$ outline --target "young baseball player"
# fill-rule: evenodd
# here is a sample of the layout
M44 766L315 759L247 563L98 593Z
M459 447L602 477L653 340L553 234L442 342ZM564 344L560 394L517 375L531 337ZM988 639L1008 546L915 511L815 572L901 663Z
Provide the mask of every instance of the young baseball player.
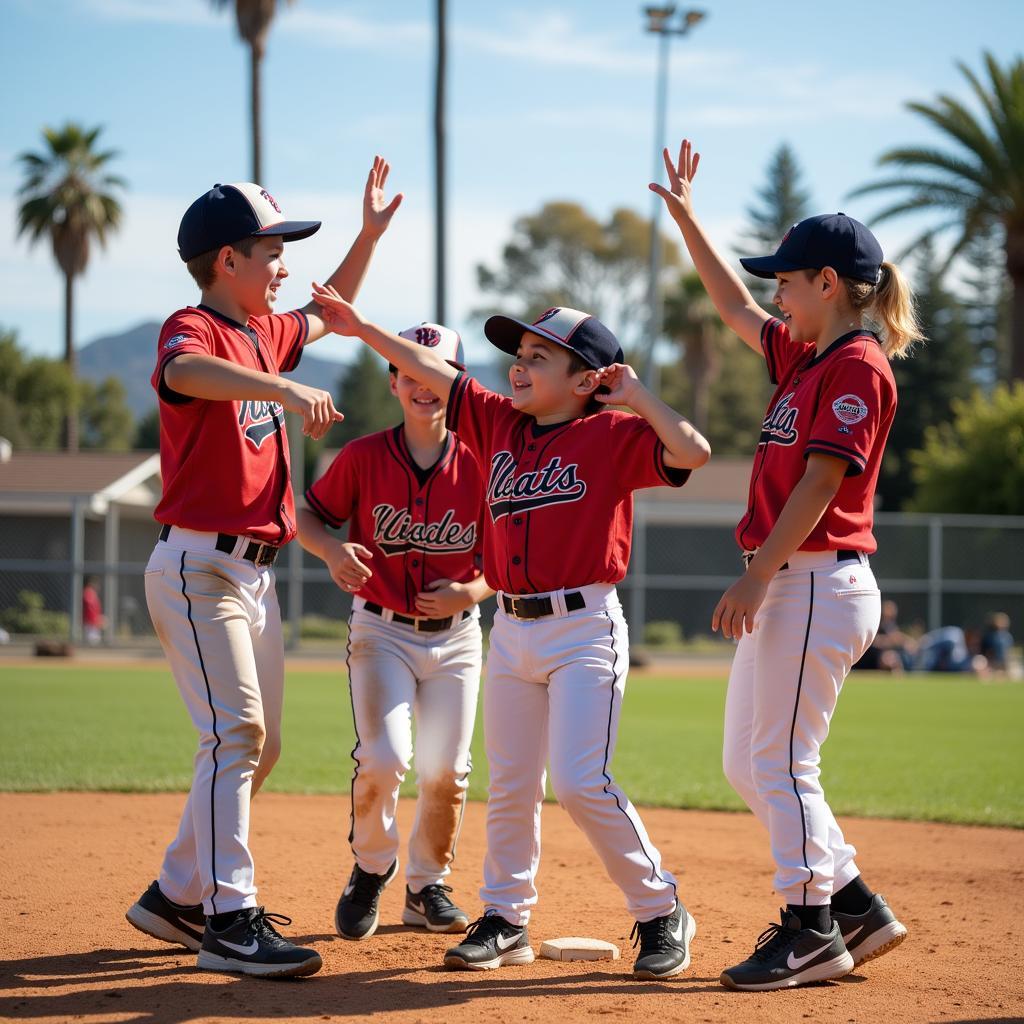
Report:
M192 785L175 840L168 846L159 877L127 912L127 920L146 934L198 951L198 967L267 977L314 974L322 966L319 954L283 939L272 925L291 922L258 906L252 855L248 843L250 801L279 755L284 669L280 616L272 567L279 550L296 533L283 410L301 414L304 432L318 439L339 416L328 392L280 377L299 363L304 346L326 333L315 304L284 314L273 314L277 290L287 274L283 258L284 243L314 234L320 222L287 220L270 194L255 184L217 185L189 206L178 229L178 252L202 291L201 304L174 312L161 329L153 384L160 397L162 497L154 513L162 529L144 576L151 618L199 737ZM341 293L356 295L377 243L402 199L383 201L388 164L376 157L364 190L362 230L331 279Z
M765 359L775 391L768 408L753 465L748 508L735 533L747 570L721 597L711 627L738 641L728 687L723 761L727 778L768 830L777 871L774 886L786 903L780 922L766 929L749 959L722 972L721 983L732 989L766 990L837 978L900 944L907 932L883 900L865 884L854 861L855 851L844 837L824 797L819 775L820 751L846 675L871 642L880 621L880 595L867 557L877 549L872 532L873 498L883 452L896 407L896 387L888 359L904 356L920 335L909 289L868 228L842 213L808 218L790 229L774 255L740 260L747 272L778 282L774 299L780 318L763 311L708 240L693 214L692 183L700 158L684 139L677 164L664 152L670 187L652 183L678 225L696 267L724 322Z
M549 759L554 793L586 835L626 897L640 951L633 975L644 978L668 978L688 967L695 923L677 897L675 879L665 870L637 812L610 775L628 663L627 627L614 585L625 575L630 551L633 490L663 484L679 486L710 456L706 440L685 420L642 387L610 331L591 315L568 308L551 308L531 325L502 316L489 318L484 331L492 344L516 358L510 371L511 399L490 392L428 350L368 323L330 288L313 287L331 329L358 337L437 394L448 395L447 422L486 468L484 576L498 594L498 608L491 634L484 694L485 737L490 775L482 917L472 924L466 939L445 954L446 966L479 970L533 961L526 925L537 898L535 879L540 857L540 816ZM606 403L628 406L632 412L606 410Z
M351 702L357 742L353 752L350 843L356 863L336 907L335 926L341 938L365 940L378 928L380 894L398 872L397 800L413 754L412 717L416 718L417 811L410 840L403 922L437 932L464 932L470 919L450 901L446 880L454 854L470 773L470 750L482 662L478 602L491 594L482 574L482 481L476 457L445 426L446 403L431 389L391 365L390 386L402 409L402 425L350 442L308 491L298 519L300 543L326 563L336 584L354 594L347 653ZM463 370L459 334L441 325L423 323L399 335ZM347 542L328 532L349 522Z

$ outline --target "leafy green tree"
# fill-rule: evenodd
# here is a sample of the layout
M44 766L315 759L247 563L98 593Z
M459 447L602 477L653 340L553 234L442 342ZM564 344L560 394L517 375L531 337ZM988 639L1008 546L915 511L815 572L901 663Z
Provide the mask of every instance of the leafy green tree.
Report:
M84 447L114 451L131 450L136 431L133 415L127 405L124 385L118 378L110 376L98 384L85 380L79 383L83 433L82 442Z
M250 123L254 182L262 183L262 105L261 72L270 27L280 0L210 0L218 11L234 6L237 29L240 37L250 50Z
M65 362L41 357L28 358L21 349L13 332L0 332L0 408L2 432L16 448L56 449L60 447L68 408L72 406L75 386Z
M909 506L913 511L1011 515L1024 515L1024 381L998 386L989 395L977 390L969 399L953 401L954 421L929 427L925 434L923 448L910 455L917 492Z
M783 142L773 154L767 170L767 179L757 194L757 201L746 209L748 221L738 246L754 255L774 252L783 237L794 224L810 215L810 193L801 181L803 174L794 151L788 143ZM769 304L774 290L774 285L751 275L745 275L745 283L762 304Z
M936 210L940 223L927 229L921 238L930 238L951 230L956 234L945 265L963 251L972 238L999 229L1006 267L1012 286L1011 350L1009 372L1012 379L1024 379L1024 58L1016 58L1002 68L991 53L983 54L989 81L984 84L964 63L957 64L970 86L980 115L952 96L941 95L931 104L912 102L907 107L921 116L955 145L951 150L925 146L898 147L881 155L879 164L899 168L900 175L867 184L853 194L899 191L903 196L876 215L876 222L921 210Z
M1010 341L1009 337L1011 288L1000 246L1000 228L992 228L988 232L980 233L968 242L963 250L962 298L967 325L978 358L977 377L984 385L991 387L999 380L1006 380L1009 374Z
M551 306L566 306L590 312L607 324L616 334L625 349L635 345L642 336L647 320L646 311L650 222L630 209L616 209L605 223L598 220L576 202L554 201L546 203L539 212L518 218L514 225L512 239L505 245L499 267L477 266L478 287L496 297L496 307L479 313L503 311L522 319L532 319ZM663 237L662 267L670 269L680 266L680 251L674 242Z
M106 172L107 163L116 155L114 151L98 151L95 147L101 128L86 129L69 121L61 130L46 128L43 133L47 148L43 153L25 152L17 157L25 172L25 180L19 191L22 201L18 211L19 235L28 233L32 245L45 235L50 238L54 256L65 278L65 359L70 377L74 380L76 373L73 327L74 279L87 268L92 238L105 245L108 234L120 225L123 211L112 191L125 185L124 180ZM69 451L78 451L77 409L70 403L66 408L66 443Z
M325 440L326 447L340 447L358 437L385 429L401 421L402 415L396 398L391 394L387 364L368 346L359 346L357 357L344 371L338 382L336 406L344 415L345 419L331 428Z
M978 361L977 350L973 347L963 305L944 288L931 243L926 241L918 255L914 285L920 319L928 341L914 349L913 358L893 361L892 366L898 389L898 407L886 448L878 486L883 508L894 509L902 507L915 491L908 455L921 447L927 427L950 421L953 401L968 398L974 388L973 373Z

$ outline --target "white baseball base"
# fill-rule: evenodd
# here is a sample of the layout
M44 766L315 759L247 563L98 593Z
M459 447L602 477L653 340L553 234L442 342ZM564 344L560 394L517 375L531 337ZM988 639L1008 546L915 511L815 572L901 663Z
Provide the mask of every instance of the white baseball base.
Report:
M564 961L580 961L613 960L620 959L620 949L613 943L598 939L583 937L563 937L544 941L540 948L540 957L549 959Z

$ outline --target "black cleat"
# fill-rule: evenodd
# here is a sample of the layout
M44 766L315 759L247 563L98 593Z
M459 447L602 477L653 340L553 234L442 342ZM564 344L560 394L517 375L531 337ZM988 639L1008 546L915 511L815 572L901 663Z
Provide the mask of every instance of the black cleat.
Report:
M371 937L379 925L379 898L385 888L398 873L397 858L386 872L378 875L367 872L355 865L349 880L338 902L335 913L335 925L338 935L345 939L356 941Z
M427 885L418 893L412 893L407 886L402 920L405 925L425 927L430 931L448 933L465 932L469 924L468 915L453 904L447 894L453 891L451 887L439 884Z
M719 982L727 988L748 991L765 991L836 979L847 975L853 968L853 959L843 943L839 925L834 921L828 934L802 927L798 917L784 909L781 913L781 924L772 924L758 938L754 952L747 960L721 973Z
M206 970L241 973L265 978L307 976L315 973L323 967L320 955L311 949L300 947L283 938L273 927L273 923L288 925L292 920L282 915L267 914L263 907L240 910L231 924L219 931L207 924L197 962L198 968Z
M839 925L844 942L856 966L889 952L901 943L907 935L907 928L899 922L881 894L874 894L868 911L860 915L845 914L832 910L832 918Z
M497 914L487 914L472 923L462 943L447 950L444 959L444 966L455 969L486 970L495 969L508 964L526 964L534 961L534 953L530 945L526 928L513 925Z
M162 941L179 944L193 951L200 950L205 928L205 915L201 905L189 906L175 904L164 896L157 881L153 882L125 914L127 921L140 931Z
M643 923L637 921L631 934L634 947L639 943L640 953L634 965L633 977L639 979L664 979L679 974L690 965L690 943L696 933L696 922L678 900L672 913Z

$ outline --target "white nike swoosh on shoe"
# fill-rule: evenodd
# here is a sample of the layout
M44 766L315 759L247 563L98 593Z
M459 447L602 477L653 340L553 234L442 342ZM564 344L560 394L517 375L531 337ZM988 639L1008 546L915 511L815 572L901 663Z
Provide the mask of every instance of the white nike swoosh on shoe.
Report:
M848 934L844 936L844 943L849 941L853 939L864 929L865 925L862 924Z
M678 926L670 932L671 937L677 942L682 944L683 938L684 915L681 914L678 921Z
M250 945L243 945L230 942L222 939L216 940L222 945L239 953L248 956L255 954L259 948L259 944L254 938Z
M408 903L408 907L418 913L425 915L426 911L425 905L421 903L416 903L411 901Z
M802 957L796 957L791 950L787 958L787 966L792 970L798 969L806 964L827 949L830 943L825 943L823 946Z
M517 933L509 936L504 936L500 935L496 936L496 944L501 951L506 951L517 942L518 942L521 937L521 933Z

